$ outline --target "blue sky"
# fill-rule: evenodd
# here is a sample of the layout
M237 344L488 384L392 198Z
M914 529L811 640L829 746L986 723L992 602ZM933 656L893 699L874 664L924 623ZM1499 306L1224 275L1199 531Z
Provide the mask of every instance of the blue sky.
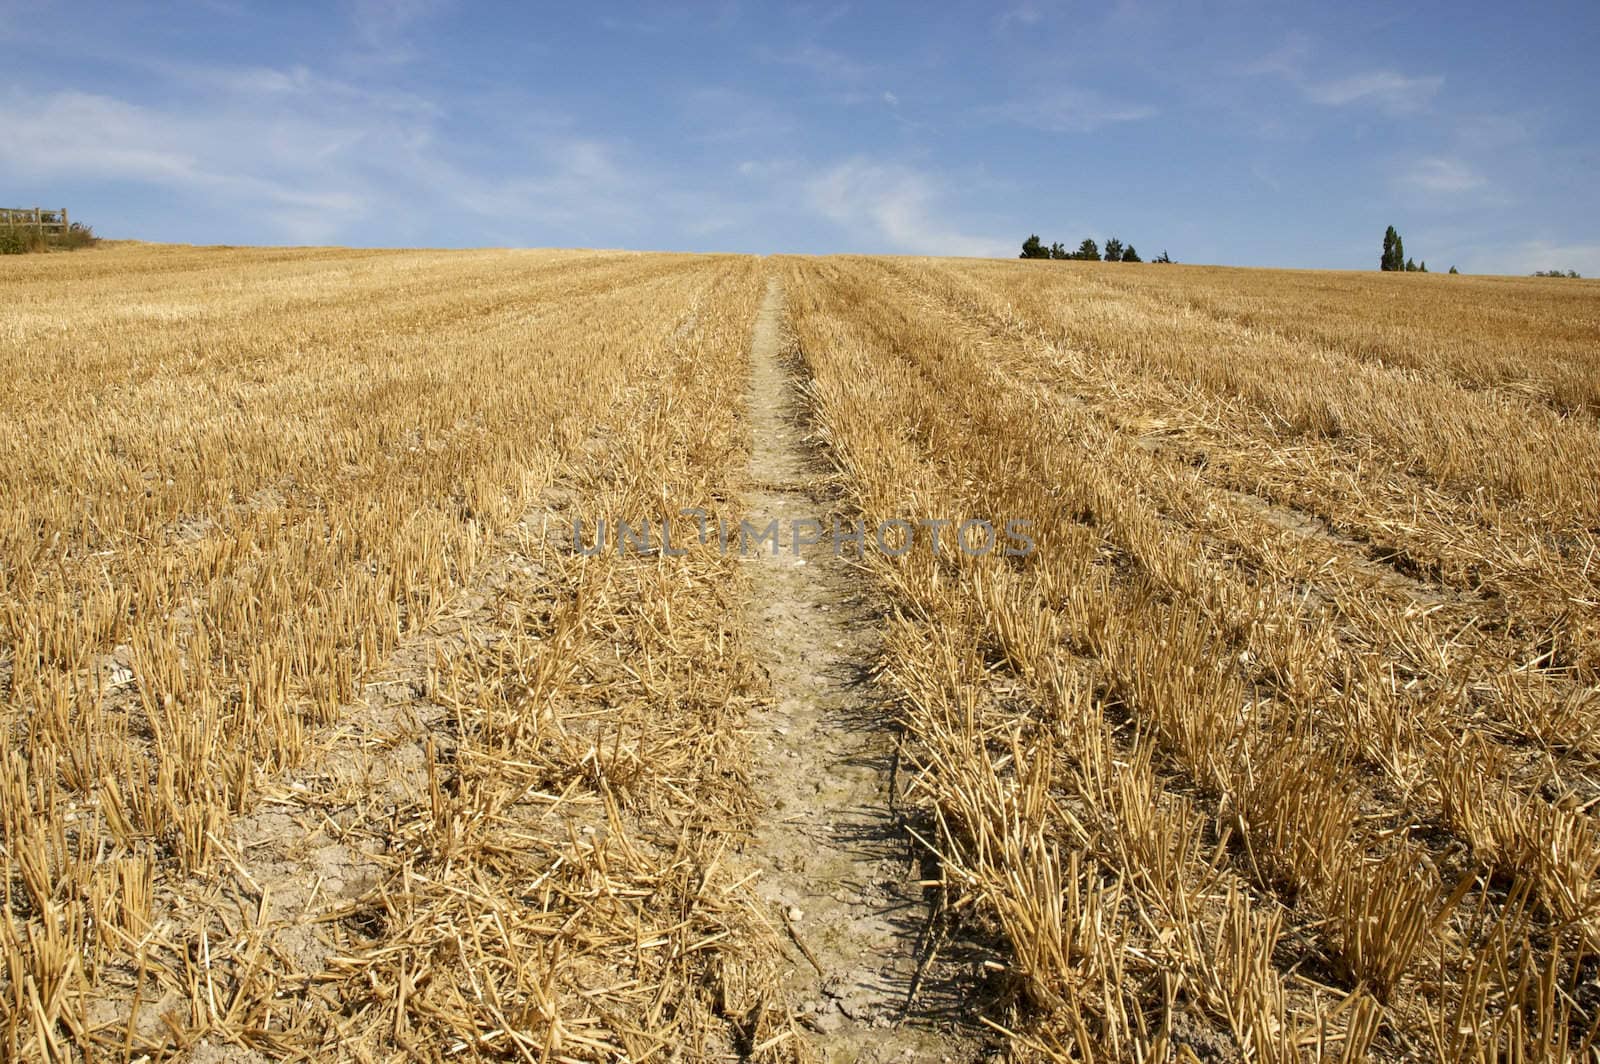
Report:
M337 243L390 246L573 246L759 252L884 252L1011 255L1029 232L1066 243L1117 234L1149 257L1166 248L1179 261L1374 269L1387 223L1434 269L1519 273L1552 265L1600 275L1600 4L1549 2L1522 14L1503 4L1122 3L706 5L490 4L428 0L307 4L208 0L197 4L0 2L0 109L9 124L0 156L0 206L66 205L105 235L195 243Z

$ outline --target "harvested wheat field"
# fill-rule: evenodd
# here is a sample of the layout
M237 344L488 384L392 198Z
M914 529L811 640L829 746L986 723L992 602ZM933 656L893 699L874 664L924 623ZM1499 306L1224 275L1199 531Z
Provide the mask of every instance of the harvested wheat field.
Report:
M0 262L0 805L0 1060L474 1060L1595 1060L1600 1026L1600 288L1589 282L989 260L708 256L574 251L397 252L129 246Z

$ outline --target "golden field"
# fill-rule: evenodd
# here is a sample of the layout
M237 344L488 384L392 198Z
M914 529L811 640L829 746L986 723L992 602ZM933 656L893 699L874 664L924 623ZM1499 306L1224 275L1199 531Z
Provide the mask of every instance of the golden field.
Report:
M693 506L737 523L752 490L752 329L762 306L781 308L784 364L826 485L817 510L862 519L996 517L1031 521L1038 549L1025 557L937 552L924 534L899 558L869 551L857 571L881 621L871 687L894 763L883 797L921 854L922 933L897 944L929 969L971 958L961 1014L930 1020L908 1005L904 1024L936 1026L951 1059L1594 1060L1600 980L1600 285L1579 281L972 260L712 256L563 251L414 252L128 246L0 262L0 846L0 1059L840 1060L788 988L808 935L753 890L756 828L772 820L750 713L774 699L748 566L702 542L681 555L574 552L572 519L671 516ZM897 1031L882 1023L875 1057L892 1060Z

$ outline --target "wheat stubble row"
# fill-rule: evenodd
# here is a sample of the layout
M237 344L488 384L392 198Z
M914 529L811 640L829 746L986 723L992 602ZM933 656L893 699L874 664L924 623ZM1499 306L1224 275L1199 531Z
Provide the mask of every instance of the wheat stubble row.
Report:
M1511 642L1469 632L1470 666L1447 638L1430 659L1428 634L1390 631L1406 615L1391 588L1315 534L1283 534L1270 553L1245 550L1250 507L1180 462L1139 445L1134 418L1076 395L1065 339L1104 353L1090 375L1114 404L1174 378L1192 386L1264 370L1213 346L1208 324L1166 338L1182 350L1117 358L1163 319L1109 307L1099 285L1013 266L840 260L794 268L799 341L817 380L817 413L868 516L908 508L1032 517L1049 532L1036 556L1010 565L951 558L930 566L925 550L881 566L907 617L888 667L900 679L928 808L966 910L996 922L1018 955L1022 1022L1053 1052L1112 1043L1163 1052L1199 1021L1242 1052L1275 1057L1326 1051L1451 1057L1577 1050L1595 1016L1589 994L1600 860L1586 735L1554 735L1545 753L1582 784L1560 794L1500 768L1520 756L1461 694ZM1578 723L1593 710L1593 664L1581 653L1543 664L1559 696L1575 699ZM1529 418L1524 437L1498 441L1531 455L1558 431L1576 454L1594 446L1592 427ZM1590 503L1572 477L1525 484L1579 518ZM1489 450L1482 429L1463 419L1459 457ZM1474 470L1433 466L1442 490L1459 494ZM1197 404L1152 402L1142 414L1183 419ZM1042 953L1039 927L1065 928L1065 947ZM1341 403L1345 377L1328 372L1321 402ZM1556 575L1566 588L1589 578L1575 565ZM1350 426L1347 450L1379 447ZM1217 362L1193 376L1163 366ZM1461 410L1474 411L1485 393L1466 390ZM1353 381L1356 404L1377 393ZM1485 459L1484 481L1506 468Z
M592 1059L679 1043L716 1055L741 1042L779 1056L797 1051L785 1010L765 990L763 937L717 855L748 814L738 725L750 668L724 614L737 608L734 569L716 557L572 563L555 505L649 513L722 499L742 448L734 401L760 278L751 260L552 252L376 255L136 248L82 261L118 267L58 278L51 268L6 276L5 493L1 689L5 697L3 1043L10 1057L156 1057L210 1043L275 1055L441 1052ZM427 721L423 734L362 734L371 684L409 671L394 718ZM389 764L388 786L375 793L326 758L413 740L421 755ZM353 897L304 890L310 855L340 851ZM259 849L229 826L260 823L263 797L286 835ZM283 914L279 900L296 890L304 912Z

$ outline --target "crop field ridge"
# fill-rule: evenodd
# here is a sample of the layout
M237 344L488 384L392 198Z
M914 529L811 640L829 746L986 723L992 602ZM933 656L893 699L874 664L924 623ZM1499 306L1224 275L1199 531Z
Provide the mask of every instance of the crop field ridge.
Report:
M758 635L753 651L771 686L771 700L752 714L756 788L771 810L757 829L751 855L762 872L759 889L796 945L788 986L791 1002L828 1060L967 1059L966 1039L935 1030L940 1021L955 1021L959 1000L919 970L927 914L916 858L888 803L893 741L883 695L870 674L880 651L881 616L873 609L849 557L837 556L827 538L801 550L751 550L750 628ZM827 522L828 472L806 446L803 414L782 325L783 287L773 278L753 330L749 408L753 439L745 518L759 530L775 519L784 530L807 517Z

